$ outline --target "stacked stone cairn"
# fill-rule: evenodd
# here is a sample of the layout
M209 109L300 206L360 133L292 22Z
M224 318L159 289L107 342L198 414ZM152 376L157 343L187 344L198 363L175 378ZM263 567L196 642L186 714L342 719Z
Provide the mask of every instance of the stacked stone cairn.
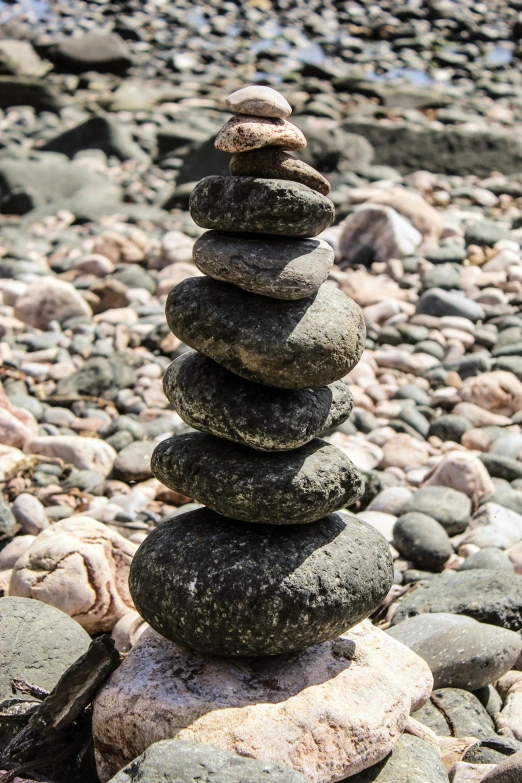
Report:
M205 275L184 280L171 291L165 309L170 330L193 350L179 355L165 371L164 391L181 418L195 430L163 440L154 451L151 468L164 485L202 503L204 507L177 515L154 530L140 546L131 568L130 587L137 610L165 638L199 652L227 656L268 656L292 652L334 638L371 614L386 595L392 583L392 562L387 542L374 528L345 513L333 513L356 501L363 491L363 481L347 455L320 437L340 425L350 414L353 402L348 386L341 380L359 361L365 342L365 326L360 308L340 290L325 281L335 258L330 245L317 237L335 217L327 179L288 152L307 146L301 130L286 120L292 108L280 94L268 87L250 86L230 94L226 103L235 114L218 133L215 147L232 155L229 176L209 176L200 181L191 195L190 210L195 223L207 230L194 245L194 262Z

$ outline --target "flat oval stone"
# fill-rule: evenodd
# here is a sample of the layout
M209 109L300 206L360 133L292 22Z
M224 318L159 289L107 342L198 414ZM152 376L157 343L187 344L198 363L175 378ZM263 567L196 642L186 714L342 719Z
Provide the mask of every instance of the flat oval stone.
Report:
M139 548L133 560L130 577L130 589L138 612L156 631L168 639L209 654L235 656L262 656L293 652L314 644L334 638L366 617L378 606L389 590L393 576L392 560L386 540L371 526L346 514L333 514L313 524L283 527L250 525L230 520L204 508L174 517L153 530Z
M299 128L286 120L281 118L258 117L245 115L237 115L226 122L217 135L215 141L215 146L218 150L229 153L237 153L255 149L269 145L282 147L286 149L297 150L306 148L306 138Z
M196 242L193 249L194 264L205 274L222 281L231 283L251 292L279 299L302 299L315 293L327 277L334 263L334 251L326 241L317 239L298 239L253 235L240 235L209 231L202 235Z
M287 100L277 91L270 87L258 85L252 85L240 89L230 94L226 99L227 106L235 113L265 117L273 117L284 118L288 116L292 113L291 107Z
M161 441L154 450L151 465L155 477L169 488L202 503L218 513L231 518L258 524L285 525L309 523L356 501L362 495L364 488L363 479L349 458L336 447L317 438L301 447L290 451L270 453L262 452L202 433L184 433Z
M366 330L361 310L351 299L338 289L325 284L310 298L290 302L269 298L243 291L234 286L204 277L185 279L170 292L166 306L167 321L171 331L189 346L199 351L241 377L270 386L292 389L314 386L325 386L343 377L358 363L364 348Z
M404 558L412 561L419 569L431 571L441 571L444 565L453 553L453 548L447 533L440 523L428 515L417 512L411 512L401 515L397 520L393 529L393 542L396 549L402 554Z
M274 179L213 175L200 180L190 195L190 212L194 221L203 228L234 232L263 233L293 237L313 237L320 233L333 221L335 212L333 204L329 199L300 183Z
M166 370L163 383L165 394L177 412L186 423L198 430L262 451L283 451L296 448L340 425L351 413L353 400L350 390L342 380L325 387L290 390L268 387L242 379L196 351L183 354L174 360Z
M229 166L230 174L236 176L248 176L296 181L301 183L326 196L328 195L331 189L329 181L311 166L303 161L297 159L280 148L276 147L266 147L250 151L235 154L231 160Z

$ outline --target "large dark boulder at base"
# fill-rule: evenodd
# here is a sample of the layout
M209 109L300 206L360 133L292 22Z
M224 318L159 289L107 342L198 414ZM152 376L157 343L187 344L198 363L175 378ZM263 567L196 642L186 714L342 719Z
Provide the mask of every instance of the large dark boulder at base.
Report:
M322 285L316 294L305 299L290 301L279 300L247 292L232 285L204 277L193 277L183 281L170 292L166 306L167 323L172 332L189 346L199 351L241 377L270 386L289 389L327 385L343 377L358 363L364 347L366 331L361 309L340 290L326 284Z
M247 783L306 783L304 776L288 767L271 762L239 756L234 753L192 741L171 739L157 742L149 746L143 754L122 769L108 783L159 783L163 781L175 783Z
M375 148L375 163L389 165L404 173L423 170L462 176L469 175L487 178L493 171L509 174L522 168L522 140L510 130L504 131L491 128L471 129L463 127L427 128L416 128L404 122L389 124L355 118L342 124L344 130L363 135Z
M393 564L386 539L371 526L347 514L333 514L309 525L276 526L256 525L233 521L204 508L179 515L157 527L140 546L132 562L129 585L138 612L159 633L170 640L208 654L236 656L265 656L293 652L322 641L333 639L371 614L388 592L393 578Z
M334 218L335 212L333 204L328 198L302 184L285 180L230 176L207 176L199 182L192 192L190 199L190 212L194 221L203 228L235 232L262 233L301 238L314 237L330 225Z
M353 399L348 386L341 380L327 386L289 390L269 387L243 379L196 351L189 351L176 358L166 370L163 382L165 394L177 412L185 422L195 429L263 451L283 451L296 448L338 426L348 418L353 406Z
M152 457L152 470L157 479L170 488L207 506L219 514L247 522L285 525L309 523L356 501L363 494L364 484L361 476L347 456L338 448L320 439L315 439L300 448L282 452L270 453L259 451L202 433L185 433L163 440L157 445Z

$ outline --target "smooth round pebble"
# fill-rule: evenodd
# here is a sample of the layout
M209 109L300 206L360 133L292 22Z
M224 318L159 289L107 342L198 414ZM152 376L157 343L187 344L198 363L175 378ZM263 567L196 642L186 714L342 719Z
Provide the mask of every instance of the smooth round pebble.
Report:
M430 571L440 571L453 552L452 546L447 533L441 525L434 519L424 514L417 512L410 512L404 514L397 519L393 529L393 544L405 559L413 561L418 568Z
M327 179L306 162L297 159L292 155L277 147L265 147L259 149L235 154L231 160L229 166L230 174L234 176L246 176L294 181L302 184L326 196L330 193L331 187Z
M306 147L306 139L300 129L283 118L276 118L251 116L240 114L230 119L222 128L217 135L215 141L215 148L223 152L232 153L240 153L270 145L292 150L298 150Z
M277 91L270 87L259 85L251 85L235 91L226 98L226 105L235 113L265 117L285 118L292 113L291 107L287 100Z

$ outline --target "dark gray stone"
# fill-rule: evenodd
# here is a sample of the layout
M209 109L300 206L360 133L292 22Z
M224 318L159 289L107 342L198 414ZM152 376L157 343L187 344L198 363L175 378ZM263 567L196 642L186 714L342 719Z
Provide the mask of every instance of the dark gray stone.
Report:
M412 384L406 384L399 387L393 398L396 399L411 399L420 405L429 405L430 401L430 396L425 390Z
M79 73L89 71L120 73L128 69L132 62L128 48L122 38L115 34L89 32L85 35L64 38L48 49L46 55L55 65L55 67L69 73Z
M136 159L141 162L148 162L148 156L134 140L129 127L118 123L109 117L97 116L89 119L77 126L64 131L44 144L41 150L60 152L72 158L78 152L85 149L100 149L109 156L115 156L121 160Z
M397 550L402 554L405 559L413 561L418 568L430 571L440 571L453 552L453 548L446 531L435 519L419 512L403 513L397 520L393 529L393 543Z
M15 597L5 597L0 599L0 699L13 697L12 678L20 678L47 690L52 690L67 668L86 652L91 641L89 636L77 622L61 611L42 602L27 598Z
M487 624L478 622L469 617L445 613L430 613L407 619L391 628L387 633L410 648L428 663L433 675L435 688L453 687L472 691L491 684L512 668L519 656L522 644L520 635L511 631Z
M152 455L156 444L151 441L135 441L121 449L115 461L113 469L113 474L114 478L120 479L128 483L144 481L152 477L151 462Z
M294 156L278 147L266 147L245 152L235 154L229 162L230 175L288 180L300 183L326 196L330 191L330 185L327 179L318 172L311 166L301 160L297 160Z
M498 766L488 772L484 778L482 779L483 783L519 783L522 778L522 752L517 753L501 762Z
M463 435L472 428L471 423L462 416L451 414L436 416L436 418L431 422L429 429L428 437L435 436L439 438L443 441L453 441L459 444Z
M448 783L448 776L439 754L433 745L413 735L404 733L395 744L391 753L379 763L347 779L344 783Z
M205 508L170 519L153 530L139 548L132 562L129 585L137 610L156 631L171 640L208 654L229 655L272 655L294 651L316 643L334 638L365 618L379 605L393 582L393 565L386 540L374 528L346 514L333 514L315 523L285 527L252 525L228 519Z
M241 378L205 356L192 350L175 359L165 372L163 384L166 396L182 419L195 429L263 451L282 451L296 448L340 425L351 414L353 399L350 390L342 380L325 387L290 390L267 387Z
M499 737L492 736L491 738L480 740L469 748L464 755L462 760L468 763L479 764L497 764L501 762L518 751L522 750L522 743L516 740L505 737L497 736Z
M433 264L460 264L466 257L466 253L465 248L455 242L434 248L429 248L423 252L423 257Z
M215 231L204 233L196 242L193 249L193 261L203 273L215 279L234 284L250 292L281 299L301 299L314 294L326 279L334 261L334 251L326 241L314 239L299 239L227 234Z
M522 628L522 575L505 572L480 569L468 571L436 575L428 584L422 585L413 593L404 597L392 620L392 626L407 618L428 612L444 612L467 615L481 622L488 623L517 631Z
M481 305L473 301L462 293L446 291L440 288L435 288L429 290L421 296L417 304L417 313L436 316L458 316L467 318L473 322L485 319L485 312Z
M492 720L478 699L471 693L465 690L449 688L435 690L433 695L441 704L452 720L456 730L456 737L474 737L478 739L486 739L495 735L495 728ZM433 729L438 736L452 736L451 728L443 714L430 700L421 708L411 714L414 719Z
M468 524L471 514L471 500L467 495L451 488L439 486L423 487L413 494L404 507L403 513L418 512L431 516L441 524L450 536L464 532Z
M122 769L111 779L109 783L171 783L247 783L306 783L306 777L288 767L270 762L239 756L234 753L191 741L171 739L154 743L140 756Z
M157 479L170 488L202 503L218 513L231 518L256 523L279 525L309 523L356 501L362 495L364 487L362 477L345 454L334 446L318 439L291 451L268 453L255 450L209 435L198 433L186 433L163 440L157 445L152 458L152 470ZM115 464L115 469L126 448L118 457Z
M475 552L465 559L463 563L459 566L458 571L464 571L476 569L489 569L513 572L513 565L509 557L504 551L494 547L487 547L477 552Z
M204 277L193 277L185 280L174 288L169 295L166 306L167 322L173 333L191 347L201 352L241 377L270 386L292 389L310 386L325 386L341 378L357 364L364 348L365 328L362 312L355 303L338 289L325 284L312 297L291 302L269 298L243 291L234 286Z
M71 375L61 380L57 384L55 393L60 396L70 396L81 395L98 396L113 399L121 389L131 387L136 381L135 373L129 362L121 357L115 356L110 359L103 357L94 357L86 360L81 368Z
M190 212L194 221L203 228L234 232L263 233L293 237L314 237L322 231L333 221L335 212L333 204L330 200L304 185L283 180L240 177L209 176L201 180L193 191L190 200Z
M49 85L40 79L29 77L2 75L0 79L0 108L7 108L13 106L31 106L38 112L46 111L57 113L66 105L65 99Z
M481 460L492 477L504 479L510 482L522 478L522 464L520 461L501 454L489 453L479 455Z

